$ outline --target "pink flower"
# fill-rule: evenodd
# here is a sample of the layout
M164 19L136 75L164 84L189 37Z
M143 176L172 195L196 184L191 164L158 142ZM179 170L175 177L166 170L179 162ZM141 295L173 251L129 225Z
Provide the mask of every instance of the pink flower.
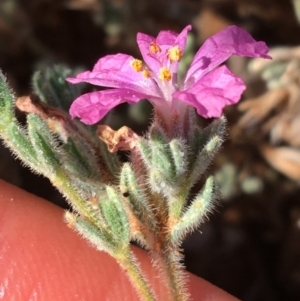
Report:
M87 82L96 85L113 88L111 89L88 93L77 98L73 103L70 109L71 117L79 117L85 124L92 124L97 122L105 116L111 109L124 102L131 104L137 103L140 99L148 99L164 118L168 119L175 114L182 115L185 111L186 107L190 105L197 109L198 114L206 118L215 117L220 117L224 107L238 102L245 87L242 79L232 74L225 65L217 67L232 55L269 58L267 54L268 48L264 42L257 42L244 30L235 26L230 26L208 39L197 52L182 82L178 83L178 66L185 49L188 31L192 29L189 25L179 34L168 31L161 31L156 38L138 32L137 40L144 62L125 54L108 55L100 59L95 65L92 71L87 71L79 74L74 78L66 79L72 83Z

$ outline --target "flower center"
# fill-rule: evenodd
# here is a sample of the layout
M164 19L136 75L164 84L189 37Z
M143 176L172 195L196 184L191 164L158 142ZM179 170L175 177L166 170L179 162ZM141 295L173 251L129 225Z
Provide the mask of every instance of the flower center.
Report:
M147 66L145 66L141 60L137 59L132 59L130 62L131 67L137 72L141 72L144 78L148 78L153 77L153 78L161 89L163 91L164 95L168 95L168 98L171 94L172 90L171 85L175 89L175 82L171 83L165 86L166 82L170 82L173 75L171 71L172 70L171 65L172 63L180 61L183 55L181 50L178 45L175 45L166 50L162 49L160 45L156 41L152 41L149 45L149 51L148 55L154 59L158 61L161 67L159 69L158 74L153 74L153 70L149 70ZM162 81L160 84L158 79Z

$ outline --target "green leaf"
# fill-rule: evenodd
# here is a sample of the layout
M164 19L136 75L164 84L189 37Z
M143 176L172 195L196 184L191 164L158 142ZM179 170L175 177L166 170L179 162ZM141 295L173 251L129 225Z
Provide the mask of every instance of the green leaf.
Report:
M116 242L118 242L122 245L127 245L130 241L130 226L125 209L122 203L122 197L116 192L114 188L108 186L106 187L107 199L105 200L101 200L100 203L103 215L107 223L108 227L113 234L115 238Z
M102 163L106 166L107 169L110 173L113 179L117 179L117 177L120 171L121 165L121 163L117 155L114 153L109 152L106 144L102 141L98 141L98 145L102 159ZM98 140L101 140L98 138L97 136Z
M8 125L13 122L16 122L16 119L14 115L14 111L13 109L15 98L12 92L9 88L5 77L1 71L0 69L0 134L6 135L5 134Z
M125 163L122 168L120 179L120 189L124 197L126 197L132 206L133 213L143 224L148 225L153 232L157 231L156 230L156 226L155 217L152 212L149 204L147 195L144 193L143 189L140 185L137 178L134 173L129 163Z
M149 171L149 169L151 166L151 149L147 140L143 139L140 139L138 143L139 152L146 167Z
M188 164L188 153L186 149L187 149L185 142L180 140L181 139L173 139L169 144L172 157L173 164L175 168L176 180L182 180L184 175L187 170Z
M66 112L68 112L70 106L73 101L79 96L81 91L82 85L73 85L66 81L66 77L74 77L76 72L73 71L66 67L61 65L58 65L53 67L42 70L34 73L32 80L34 90L43 102L47 103L51 106L63 109Z
M213 203L216 197L217 193L216 184L213 177L209 177L201 191L198 193L189 206L186 211L178 220L176 224L172 227L170 237L172 243L176 244L180 244L183 239L188 233L192 231L200 225L211 211L213 207Z
M223 137L225 133L226 121L225 117L220 117L222 118L216 119L212 122L204 129L202 129L198 126L197 125L192 127L189 133L190 158L190 163L193 164L196 159L200 149L201 151L205 145L210 138L215 135L219 135Z
M56 139L49 129L46 123L38 116L34 114L27 114L27 120L28 134L31 142L39 161L44 168L44 174L51 178L52 178L51 174L56 174L57 170L61 168L63 163L60 159L61 151L58 147L58 143Z
M86 220L75 215L68 211L65 214L65 219L69 226L69 227L73 228L78 232L94 246L100 251L104 251L112 255L119 249L119 246L113 235L103 227L99 228L94 225Z
M192 160L192 163L189 168L191 170L189 179L189 183L190 187L191 187L200 180L201 175L203 174L210 164L218 150L219 150L222 144L224 139L225 127L225 118L221 117L218 122L214 122L208 127L203 131L203 136L201 134L196 136L198 140L193 147L196 145L200 147L203 141L203 137L207 137L205 136L210 135L202 149L199 151L194 150L196 153L193 155L197 158L194 160Z
M7 139L6 143L17 156L18 158L22 160L24 164L28 165L30 167L35 171L39 173L43 173L42 172L39 167L39 162L34 148L31 143L29 138L25 130L16 124L12 123L8 125L6 132Z

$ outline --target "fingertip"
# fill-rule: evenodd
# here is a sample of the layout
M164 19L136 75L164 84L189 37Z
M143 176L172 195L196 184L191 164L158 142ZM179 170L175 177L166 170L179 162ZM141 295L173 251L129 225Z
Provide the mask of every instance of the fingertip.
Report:
M125 300L138 301L139 299L124 273L113 258L103 252L98 252L88 244L85 240L69 229L63 221L63 210L48 202L0 180L0 264L1 268L0 279L0 292L1 300L8 301L38 300L49 301L82 300L86 301L101 300ZM204 280L188 273L190 279L189 287L193 300L210 301L214 300L231 301L238 300ZM138 248L134 248L135 254L141 262L143 269L153 284L160 300L163 300L164 290L155 270L151 268L150 261L145 252Z

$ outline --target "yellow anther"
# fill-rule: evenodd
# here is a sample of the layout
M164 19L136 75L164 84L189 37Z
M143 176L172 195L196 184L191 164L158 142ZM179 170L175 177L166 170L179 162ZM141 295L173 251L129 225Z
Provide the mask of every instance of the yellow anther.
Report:
M149 71L145 69L142 71L142 75L146 78L150 78L151 76Z
M172 77L171 74L171 73L169 69L165 67L161 67L159 71L159 78L164 81L170 81Z
M172 62L177 61L177 63L181 59L183 54L179 47L177 46L175 46L171 48L167 51L167 56L170 61Z
M149 50L153 53L157 54L157 53L161 52L161 48L160 47L157 43L158 42L153 41L155 42L151 42L149 46Z
M141 72L143 69L143 63L142 61L137 59L134 59L130 61L130 64L133 69L138 72Z

